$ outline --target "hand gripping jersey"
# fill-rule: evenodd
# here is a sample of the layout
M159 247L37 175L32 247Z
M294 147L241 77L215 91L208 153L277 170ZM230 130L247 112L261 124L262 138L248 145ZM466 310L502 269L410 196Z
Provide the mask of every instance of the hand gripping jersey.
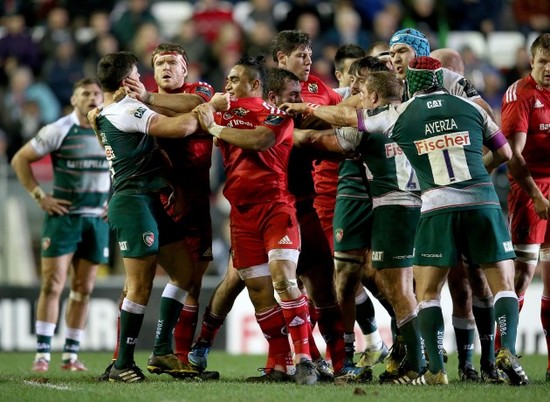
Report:
M92 216L100 216L104 211L110 188L110 181L108 167L104 151L98 142L93 129L80 126L75 111L51 124L47 125L40 130L30 143L38 155L44 156L51 153L54 174L53 191L53 197L71 201L69 213Z
M268 104L261 98L232 99L229 111L217 113L216 118L217 123L228 128L245 129L253 129L259 126L267 127L275 133L276 141L274 146L261 152L244 149L227 143L222 140L219 142L227 178L224 188L224 195L232 205L238 205L255 204L276 201L287 202L294 199L289 192L287 176L288 162L293 143L293 120L283 111Z
M109 105L102 110L96 120L111 174L114 193L139 194L158 191L167 185L162 173L162 156L154 138L148 135L150 118L156 113L140 102L128 97L126 97L120 101Z
M536 84L535 80L530 75L517 81L508 88L502 101L502 130L505 136L509 136L519 132L524 132L527 136L522 154L533 178L537 180L550 180L550 161L549 157L550 143L550 90ZM510 181L514 179L509 175Z

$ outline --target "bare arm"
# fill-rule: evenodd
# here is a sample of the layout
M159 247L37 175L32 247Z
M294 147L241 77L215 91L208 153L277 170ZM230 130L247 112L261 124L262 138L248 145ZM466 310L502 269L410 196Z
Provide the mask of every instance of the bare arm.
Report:
M164 138L181 138L194 133L200 127L197 115L192 112L190 113L180 114L174 117L170 117L160 114L156 114L152 116L149 122L149 130L148 134L152 136Z
M322 106L309 103L283 103L280 107L280 109L285 110L290 114L294 115L299 113L308 115L312 115L330 124L338 126L346 126L357 127L358 123L357 113L357 109L354 107L342 104L331 106Z
M512 155L512 151L509 144L505 144L498 149L494 151L488 150L483 156L483 161L486 168L489 174L491 174L493 170L497 168L504 163L509 161Z
M507 138L512 151L512 156L507 165L511 175L526 192L533 201L535 210L538 216L543 219L548 219L549 214L550 202L543 194L536 184L523 157L522 153L526 142L527 136L525 132L517 132Z
M491 107L485 100L481 98L478 98L473 101L486 111L490 118L496 123L496 117Z
M309 146L317 150L333 152L342 154L346 152L342 149L337 140L333 129L321 130L312 130L294 129L294 145L299 147L304 146Z
M68 208L72 203L66 200L54 198L49 194L45 193L41 188L32 171L31 166L32 163L42 159L42 156L38 155L31 145L27 143L16 153L12 159L11 164L16 174L18 179L22 185L31 195L36 201L42 209L50 215L63 215L69 212Z

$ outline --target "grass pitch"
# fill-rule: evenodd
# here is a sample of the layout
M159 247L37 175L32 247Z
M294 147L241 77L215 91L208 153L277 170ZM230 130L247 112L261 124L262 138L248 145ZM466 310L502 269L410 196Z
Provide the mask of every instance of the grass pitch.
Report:
M146 362L149 353L139 352L136 356L136 362L146 373L147 381L140 384L99 383L94 380L104 369L110 361L111 353L81 353L80 357L91 371L83 373L68 373L60 370L60 353L53 353L49 372L42 374L31 373L30 369L34 353L0 352L0 401L56 402L60 401L93 402L143 401L148 402L222 402L231 401L292 402L354 401L398 402L402 401L443 402L451 401L470 402L484 401L513 402L529 401L533 402L550 401L550 383L545 383L546 356L540 355L523 356L520 360L531 381L527 387L495 386L480 384L463 384L458 381L456 355L451 355L447 367L450 382L449 386L400 386L372 384L350 384L346 385L320 384L311 387L292 384L250 384L244 382L244 378L258 374L256 367L262 367L265 362L265 356L235 356L213 350L209 357L209 369L220 371L221 381L201 382L194 380L175 380L166 375L154 375L146 372ZM376 377L384 369L380 364L374 370Z

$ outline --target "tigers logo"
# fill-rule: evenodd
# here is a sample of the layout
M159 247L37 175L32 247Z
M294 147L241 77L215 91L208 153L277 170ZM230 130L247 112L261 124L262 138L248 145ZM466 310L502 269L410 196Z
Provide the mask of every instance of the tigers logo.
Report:
M335 230L335 239L339 244L342 240L344 235L344 233L343 229L339 228Z
M150 247L154 244L155 240L155 237L153 233L151 232L144 232L142 236L144 243L149 247Z
M233 113L236 115L240 117L244 117L249 111L243 108L239 107L239 108L233 110Z
M310 83L309 85L308 83L308 91L311 93L318 93L318 85L314 83Z
M108 160L112 160L116 157L114 152L111 146L107 145L106 144L105 149L106 159Z
M51 238L47 237L46 237L42 239L42 248L43 250L47 250L50 247L51 243Z

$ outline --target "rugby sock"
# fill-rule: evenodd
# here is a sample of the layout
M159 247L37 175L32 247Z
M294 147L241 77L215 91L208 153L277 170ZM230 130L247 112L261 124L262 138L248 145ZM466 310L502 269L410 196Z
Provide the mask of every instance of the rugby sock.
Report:
M500 334L502 347L509 349L512 354L516 354L515 344L517 335L517 329L519 318L518 300L516 294L512 291L501 291L496 294L494 298L494 306L496 321Z
M255 314L258 324L269 344L268 358L266 368L271 369L277 365L286 370L283 371L288 371L289 365L292 366L292 355L288 338L286 328L286 322L281 307L278 305L266 310Z
M320 307L316 309L318 318L318 324L319 330L325 341L327 346L327 351L331 358L334 372L337 373L343 368L345 358L344 341L344 328L341 309L337 303L331 306Z
M372 301L364 290L361 294L355 298L356 314L356 320L360 328L362 333L365 335L376 333L378 333L377 325L376 323L374 306ZM381 345L381 337L379 345L373 345L367 342L366 347L369 349L378 349Z
M411 369L419 374L426 366L426 362L422 344L422 340L419 327L418 318L416 314L404 319L400 327L400 332L407 349L407 360Z
M176 286L170 283L168 283L163 291L160 302L160 310L159 319L157 323L155 342L153 350L155 355L160 356L173 353L172 346L172 335L176 324L182 310L184 301L187 295L187 291Z
M56 324L43 321L36 321L35 326L35 331L37 339L35 360L42 358L50 362L51 356L51 340L55 332Z
M347 363L353 363L353 359L355 350L355 334L352 332L344 332L344 337L343 335L344 343L345 359Z
M494 353L495 347L495 341L494 337L496 324L495 323L495 317L493 305L493 298L488 299L480 299L473 295L472 302L472 309L475 320L481 347L481 356L480 360L482 369L483 368L495 362L495 357Z
M458 364L459 368L463 368L467 365L473 366L474 337L475 333L475 321L470 319L452 316L452 323L454 328L457 347L458 359Z
M204 342L211 346L219 330L223 324L226 316L219 316L211 312L210 308L207 306L204 314L202 323L201 327L201 331L198 339L202 342Z
M317 315L314 304L311 299L308 298L307 295L303 295L308 299L308 311L309 337L308 337L311 356L312 360L316 360L321 358L321 354L318 349L313 334L313 330L317 321Z
M545 336L546 343L547 345L548 355L547 370L550 370L550 297L544 296L544 294L541 298L541 320L542 326Z
M126 294L126 292L123 288L123 290L119 296L118 310L117 323L117 337L112 359L116 360L118 356L120 344L120 314L122 306L122 304Z
M179 316L179 319L174 329L174 337L175 353L182 361L187 361L187 356L191 348L194 339L196 327L197 326L199 305L194 305L184 304Z
M443 355L444 351L443 342L444 328L444 324L440 302L437 300L430 300L428 301L424 301L419 304L418 321L421 334L424 339L424 343L429 359L429 369L431 373L436 373L444 369Z
M295 299L286 301L281 301L281 307L287 324L287 328L292 340L297 360L298 361L302 358L306 358L311 359L308 337L309 339L309 325L307 316L308 314L308 307L306 298L302 295Z
M144 317L146 306L135 303L125 298L122 304L120 315L121 330L120 331L120 343L118 356L115 363L115 368L119 369L132 367L134 363L134 356L135 348Z
M78 352L79 352L80 344L84 331L82 329L70 328L66 328L66 336L65 343L63 349L62 360L65 364L72 360L76 360Z

